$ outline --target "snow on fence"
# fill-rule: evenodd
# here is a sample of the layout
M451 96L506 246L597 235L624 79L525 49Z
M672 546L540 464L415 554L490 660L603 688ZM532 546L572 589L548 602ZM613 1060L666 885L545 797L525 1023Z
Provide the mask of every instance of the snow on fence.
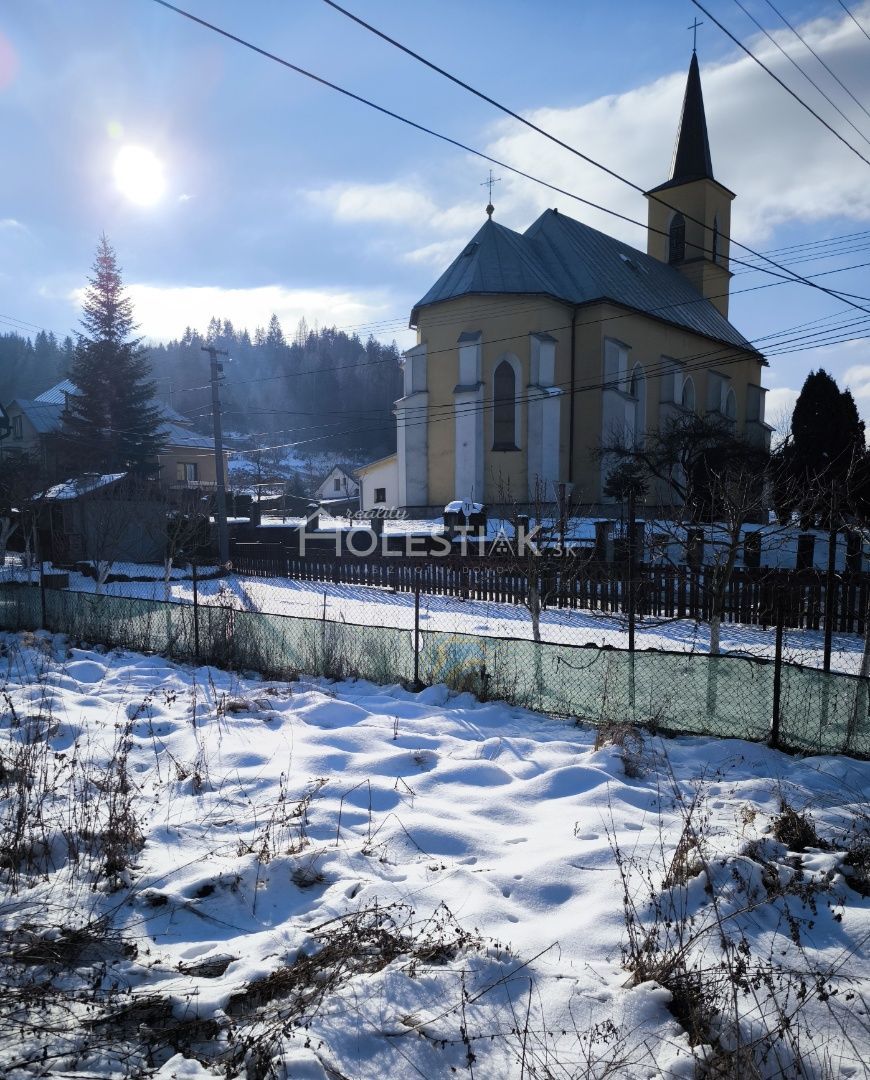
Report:
M146 599L48 590L41 599L38 586L10 583L0 586L0 629L12 631L43 628L80 641L161 653L181 660L202 661L288 679L303 673L337 679L357 677L380 683L444 682L449 688L591 723L651 725L664 732L751 739L802 752L840 753L870 758L870 679L790 665L782 662L741 657L586 647L422 629L418 631L248 611L232 607L187 605Z
M527 602L529 570L508 559L472 557L416 558L399 556L359 557L319 555L298 556L280 545L238 544L233 548L233 569L246 576L390 588L399 592L414 592L417 587L424 594L521 605ZM737 567L731 572L724 596L723 619L728 622L771 627L779 603L785 627L819 630L830 612L833 632L864 634L870 596L870 574L837 574L831 583L831 597L824 571ZM541 592L548 608L575 609L627 614L632 595L625 566L594 562L578 565L571 560L540 559ZM709 621L716 566L637 566L634 577L635 614L644 617Z

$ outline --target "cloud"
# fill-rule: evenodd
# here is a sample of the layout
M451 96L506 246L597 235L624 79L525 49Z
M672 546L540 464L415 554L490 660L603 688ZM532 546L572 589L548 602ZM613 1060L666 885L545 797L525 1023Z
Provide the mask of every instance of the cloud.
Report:
M851 391L855 399L870 399L870 365L865 365L850 366L843 374L843 380L846 385Z
M791 417L799 391L789 387L770 388L766 394L765 409L765 419L775 430L774 440L778 441L788 433Z
M27 231L27 227L22 223L16 219L12 218L2 218L0 221L0 230L23 231Z
M247 328L252 334L257 326L267 326L272 313L277 315L286 333L291 336L303 315L310 326L316 322L323 326L360 327L360 334L367 335L367 325L386 318L393 313L394 305L387 296L338 290L290 289L278 285L232 289L209 286L162 286L147 284L130 284L126 290L132 301L140 334L152 340L165 341L180 337L187 325L204 332L212 316L231 320L237 329ZM69 295L77 307L81 306L84 290L79 288Z
M870 221L870 187L867 183L867 166L831 135L760 68L744 54L701 70L715 176L738 194L733 213L732 234L753 246L764 241L778 224L791 221L815 222L840 216ZM529 120L647 189L667 179L687 73L680 71L628 92L609 96L576 107L539 109L527 114ZM498 122L487 149L493 156L529 170L561 187L646 223L646 207L641 195L513 121ZM817 19L801 28L805 37L860 99L870 98L870 66L866 62L867 41L850 18ZM505 173L498 208L509 216L528 223L547 206L556 205L596 227L639 245L646 243L641 229ZM758 35L747 44L760 59L854 142L870 158L870 147L842 122L767 39ZM870 16L870 4L863 5L864 18Z
M777 226L791 222L815 222L842 217L870 222L870 194L866 165L844 147L747 56L741 53L717 64L706 65L701 73L716 178L736 192L731 234L753 247L763 246ZM477 140L489 154L640 222L639 227L504 171L495 197L497 221L522 231L547 207L553 206L640 247L646 247L646 203L641 194L512 120L496 120ZM648 190L668 178L687 72L683 69L632 90L566 108L541 108L525 114L532 122ZM404 262L443 269L483 221L481 200L455 201L445 183L440 186L409 176L382 183L338 183L319 191L305 191L306 198L340 224L379 224L401 228L397 254ZM870 65L866 64L867 40L848 15L841 18L818 18L800 26L801 33L860 98L870 98ZM870 146L849 129L767 38L757 34L746 43L762 61L870 157ZM794 37L784 31L780 42L800 60ZM870 1L855 10L859 18L870 18ZM847 100L841 107L849 114L855 110Z
M436 211L435 203L414 183L391 182L376 184L335 184L323 190L308 190L304 194L312 204L328 212L337 221L345 223L388 223L398 225L429 220Z
M459 203L439 207L435 196L426 192L422 183L415 176L404 179L383 183L338 183L321 190L307 190L303 193L310 203L326 211L337 221L345 223L384 223L418 228L420 232L465 230L483 217L480 203Z
M464 242L460 239L451 239L433 242L407 252L403 254L402 258L409 263L419 264L441 270L445 269L457 254Z

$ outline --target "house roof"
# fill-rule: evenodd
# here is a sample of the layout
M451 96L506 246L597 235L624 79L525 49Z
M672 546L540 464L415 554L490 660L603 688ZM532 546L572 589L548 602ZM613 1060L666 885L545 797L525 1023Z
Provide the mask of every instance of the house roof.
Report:
M63 405L44 402L38 399L31 400L23 399L16 399L7 407L11 409L17 407L39 434L46 434L56 430L59 426Z
M66 403L67 395L74 395L78 393L78 388L70 379L66 379L51 387L33 400L40 404L51 404L63 407ZM163 418L171 424L189 424L193 421L176 410L170 405L159 401L154 403Z
M104 474L89 473L54 485L45 492L44 499L49 501L60 500L73 500L81 496L113 485L128 474L124 472Z
M214 450L214 442L212 438L175 423L166 423L161 426L160 433L165 445L172 447L182 447L191 449Z
M376 467L381 466L389 462L397 460L397 451L361 466L355 470L355 475L359 476Z
M705 299L677 269L625 243L554 210L547 210L521 235L489 219L412 311L411 322L416 324L421 308L470 294L534 294L546 296L574 305L609 301L713 339L755 353L755 349L709 300Z
M330 468L323 476L316 486L320 487L337 469L349 478L354 483L354 467L345 463L335 463Z
M35 401L64 406L66 395L77 393L77 388L71 380L66 379L45 391L36 397Z

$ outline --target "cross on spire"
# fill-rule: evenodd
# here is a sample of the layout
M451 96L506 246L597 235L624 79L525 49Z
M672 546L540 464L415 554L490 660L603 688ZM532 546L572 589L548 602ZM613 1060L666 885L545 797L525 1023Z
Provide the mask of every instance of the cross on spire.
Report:
M486 209L487 215L491 218L494 211L494 207L492 203L492 188L495 182L499 182L501 178L494 178L490 168L488 179L483 182L480 186L487 186L489 190L489 200Z
M687 29L693 30L693 53L696 52L697 44L697 30L699 26L703 25L703 21L699 22L696 17L694 21Z

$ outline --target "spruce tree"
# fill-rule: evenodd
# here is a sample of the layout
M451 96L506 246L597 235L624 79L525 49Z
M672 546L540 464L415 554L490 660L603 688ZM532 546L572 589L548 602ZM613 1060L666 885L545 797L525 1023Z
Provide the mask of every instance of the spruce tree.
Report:
M155 384L150 380L151 368L140 338L132 337L135 327L132 303L126 295L114 251L104 234L99 243L91 277L85 295L81 320L83 332L78 334L70 376L77 390L69 399L62 421L62 450L76 470L151 472L156 467L156 453L161 445L161 413L154 401Z
M784 517L793 512L798 513L804 526L829 525L835 504L841 512L849 512L856 492L853 480L865 457L865 426L858 413L853 397L848 390L840 391L835 380L822 368L809 374L797 399L791 421L791 435L780 452L776 499L778 512Z

